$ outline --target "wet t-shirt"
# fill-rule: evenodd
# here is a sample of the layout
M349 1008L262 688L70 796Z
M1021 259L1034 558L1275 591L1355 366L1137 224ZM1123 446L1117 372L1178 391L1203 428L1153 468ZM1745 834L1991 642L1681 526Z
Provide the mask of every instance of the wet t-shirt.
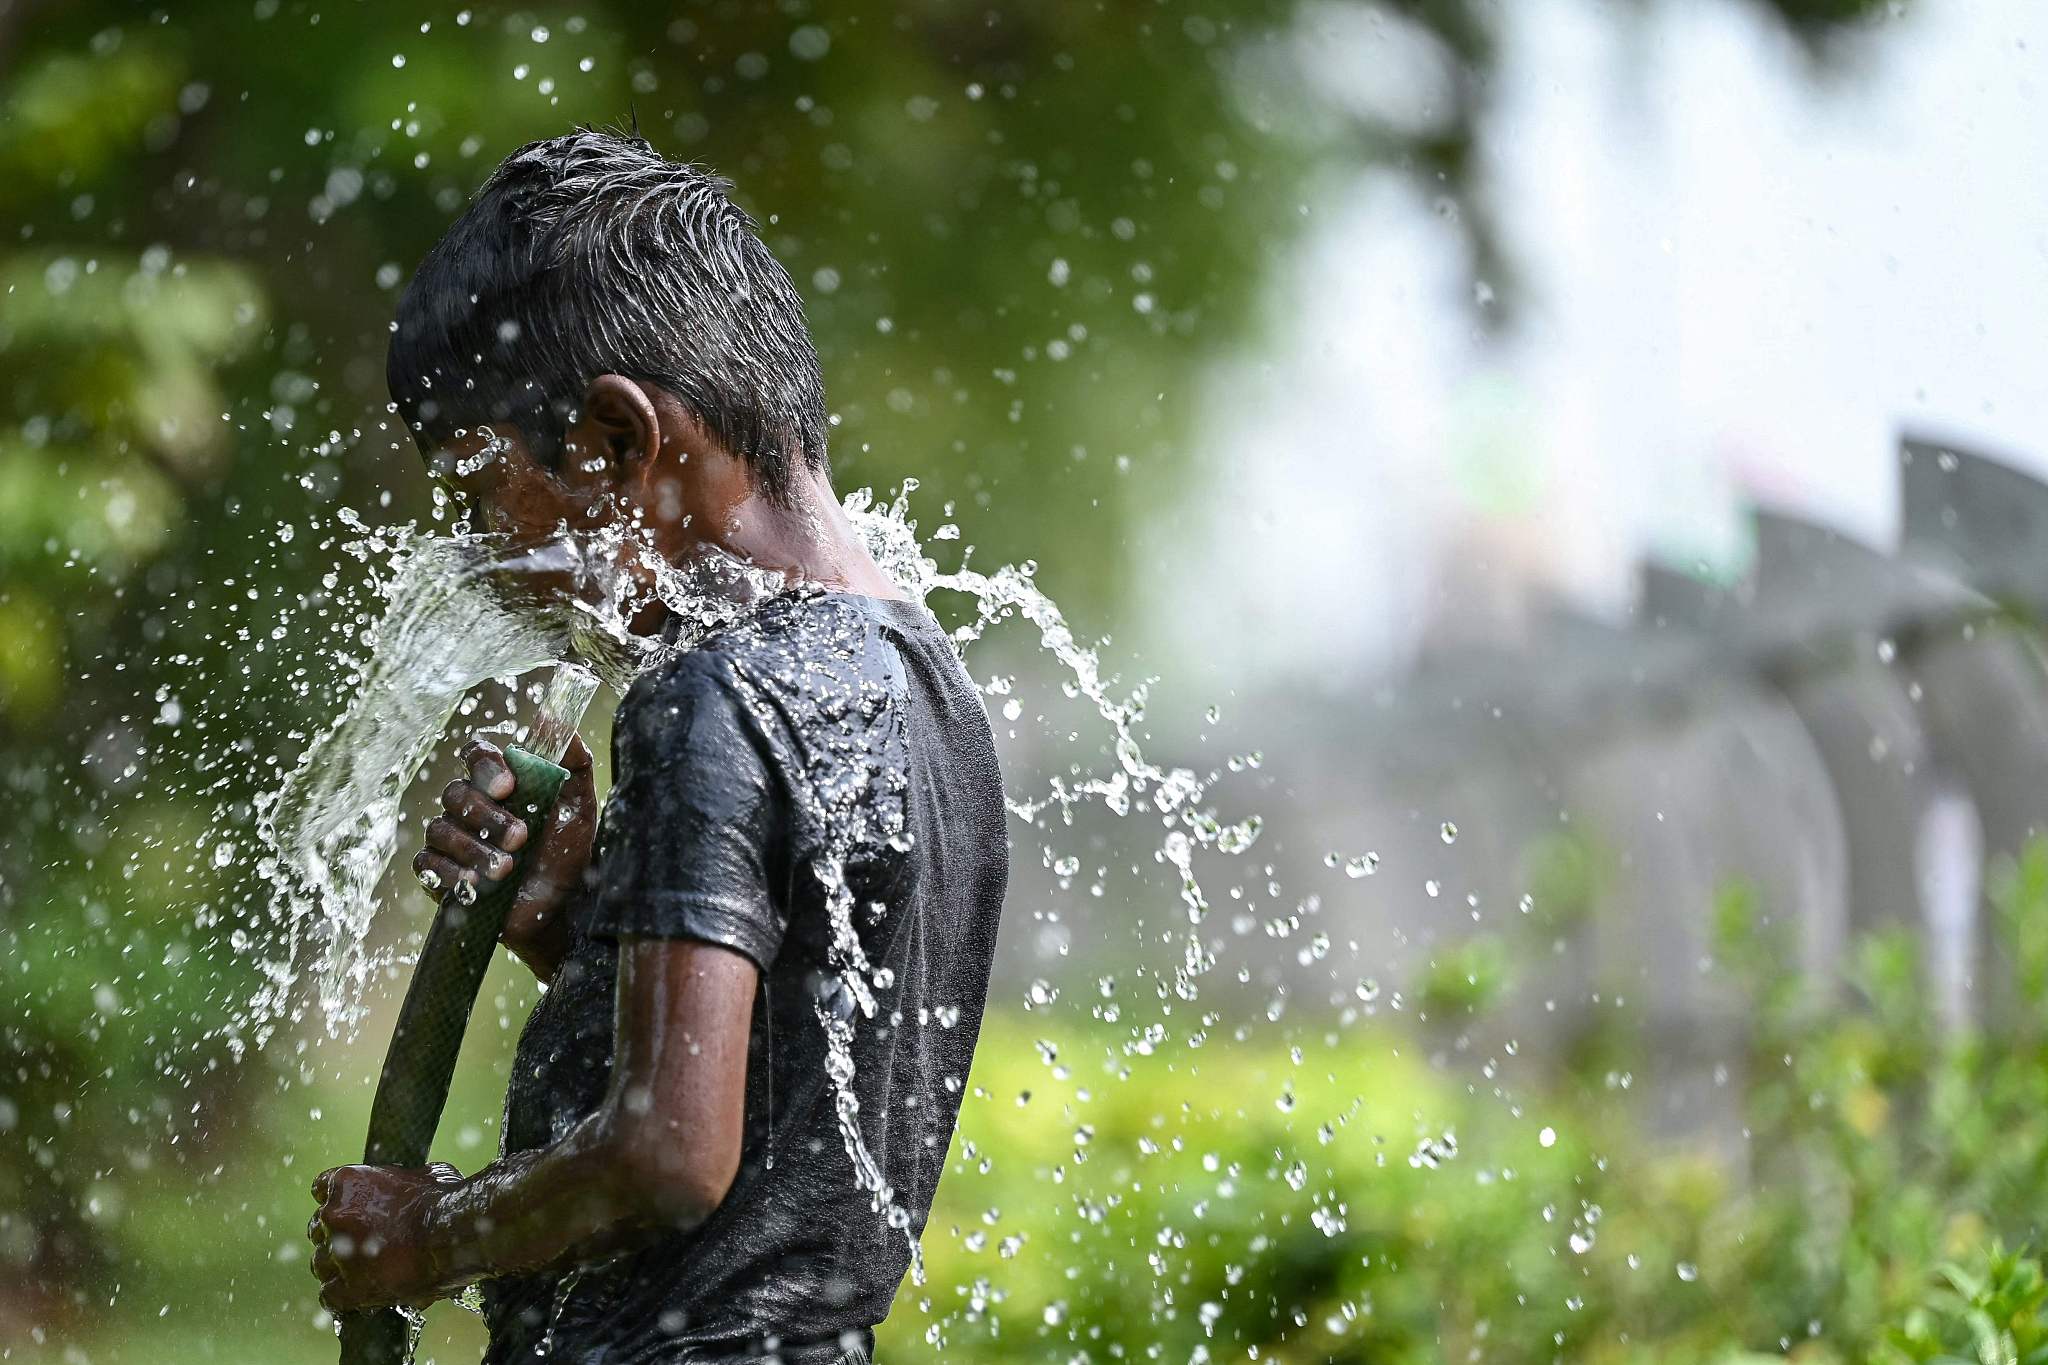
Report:
M862 1358L910 1262L910 1239L921 1234L956 1120L983 1011L1008 863L1000 775L982 702L945 635L922 606L843 594L781 595L635 683L616 714L613 781L576 920L576 943L522 1033L508 1092L502 1146L509 1153L556 1142L602 1102L611 1063L619 938L701 939L744 953L761 971L751 1029L742 1167L725 1200L705 1224L609 1261L564 1272L502 1277L483 1286L492 1365L539 1360L595 1365L743 1360L774 1354L793 1365Z

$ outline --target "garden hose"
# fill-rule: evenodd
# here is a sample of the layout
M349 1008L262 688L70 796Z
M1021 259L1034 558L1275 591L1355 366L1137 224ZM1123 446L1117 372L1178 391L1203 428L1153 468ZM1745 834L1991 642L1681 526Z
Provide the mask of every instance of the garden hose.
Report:
M454 887L443 897L419 953L378 1082L370 1116L364 1163L418 1168L427 1164L468 1020L537 837L512 854L514 868L503 880L478 883L475 899L465 905ZM403 1365L410 1358L415 1322L395 1307L341 1313L339 1317L340 1365ZM515 779L515 790L504 805L537 833L569 774L558 762L517 747L507 747L504 757ZM534 743L559 757L565 750L597 680L573 665L563 665L533 729Z

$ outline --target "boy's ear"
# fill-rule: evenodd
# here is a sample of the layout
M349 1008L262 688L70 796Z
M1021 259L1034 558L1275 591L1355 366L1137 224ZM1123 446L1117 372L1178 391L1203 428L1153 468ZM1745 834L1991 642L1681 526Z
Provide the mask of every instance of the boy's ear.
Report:
M661 429L656 409L647 391L636 381L617 374L601 374L586 389L579 426L583 430L586 459L601 454L614 477L635 463L651 458L661 447Z

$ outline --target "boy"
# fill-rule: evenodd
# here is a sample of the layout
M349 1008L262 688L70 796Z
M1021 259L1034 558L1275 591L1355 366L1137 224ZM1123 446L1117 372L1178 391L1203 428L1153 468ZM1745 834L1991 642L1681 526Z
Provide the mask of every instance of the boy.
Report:
M674 566L737 561L778 587L731 625L637 679L614 724L614 787L598 819L587 751L573 745L570 781L546 830L525 829L501 804L515 785L496 748L473 738L414 867L429 889L508 874L507 850L533 847L504 941L548 985L518 1044L498 1160L464 1181L448 1169L336 1168L315 1181L314 1270L330 1309L423 1302L481 1280L493 1365L521 1362L864 1362L923 1227L955 1123L982 1011L1008 864L999 771L979 697L938 625L875 565L829 485L820 368L791 282L714 176L663 159L644 140L587 129L524 147L507 159L424 263L401 301L387 365L393 396L433 470L487 529L521 537L621 525ZM633 624L662 630L658 606Z

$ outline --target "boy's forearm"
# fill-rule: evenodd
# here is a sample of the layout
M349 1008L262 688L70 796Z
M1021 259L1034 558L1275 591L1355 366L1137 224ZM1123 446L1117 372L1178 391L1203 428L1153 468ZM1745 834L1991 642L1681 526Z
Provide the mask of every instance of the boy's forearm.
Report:
M647 1216L645 1201L630 1198L600 1114L590 1116L554 1145L504 1157L438 1195L422 1219L425 1248L440 1290L446 1293L481 1279L600 1259L656 1237L664 1225Z
M686 940L627 941L620 951L615 1055L609 1090L601 1105L552 1145L502 1158L465 1180L437 1188L417 1206L405 1235L422 1252L419 1273L440 1293L486 1278L590 1262L699 1226L721 1205L740 1170L746 1067L757 970L750 960L728 948Z

